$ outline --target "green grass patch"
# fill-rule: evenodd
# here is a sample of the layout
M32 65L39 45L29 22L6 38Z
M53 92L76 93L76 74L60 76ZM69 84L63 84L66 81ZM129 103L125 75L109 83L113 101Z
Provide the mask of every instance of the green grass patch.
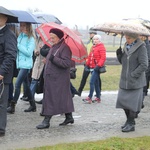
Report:
M103 74L101 74L102 87L102 91L109 91L118 90L119 81L120 79L121 65L108 65L106 66L107 72ZM71 80L71 81L76 89L78 89L81 81L83 71L84 67L83 65L78 65L77 68L77 75L76 79ZM84 88L84 90L89 90L89 84L90 76L91 76L90 74L87 80L86 84Z
M37 148L25 149L18 149L21 150L150 150L150 137L144 136L146 137L130 138L122 138L114 137L104 140L95 141L91 142L91 141L76 143L59 144L52 146L46 146Z

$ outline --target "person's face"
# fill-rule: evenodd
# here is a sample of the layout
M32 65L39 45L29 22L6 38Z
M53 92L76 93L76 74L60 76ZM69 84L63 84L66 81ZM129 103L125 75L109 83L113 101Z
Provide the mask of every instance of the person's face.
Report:
M7 20L7 16L6 16L2 14L0 14L0 27L4 26L6 24Z
M53 34L55 33L50 33L50 40L52 44L53 45L57 44L60 40L57 35Z
M93 39L93 44L96 45L100 43L100 42L99 38L95 37Z
M136 39L133 38L129 36L125 35L125 37L127 44L129 44L133 43Z
M20 32L22 32L26 34L27 34L27 24L22 22L21 24L20 22Z

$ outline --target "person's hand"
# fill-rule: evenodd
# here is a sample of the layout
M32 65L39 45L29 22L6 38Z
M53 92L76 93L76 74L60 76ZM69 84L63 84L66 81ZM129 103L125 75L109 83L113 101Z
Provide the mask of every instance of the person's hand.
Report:
M49 59L52 63L52 60L53 62L54 56L52 53Z
M89 71L90 67L86 65L85 64L84 69L87 71Z
M39 54L40 54L38 50L36 50L34 51L35 55L35 56L39 56Z
M101 67L97 66L93 69L98 72L100 68Z
M4 77L5 76L0 75L0 79L1 81Z
M46 63L46 58L43 58L42 61L45 65Z

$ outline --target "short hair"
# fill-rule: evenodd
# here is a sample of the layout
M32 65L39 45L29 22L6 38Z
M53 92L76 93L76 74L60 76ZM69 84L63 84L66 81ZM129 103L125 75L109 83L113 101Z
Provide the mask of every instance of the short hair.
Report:
M97 34L97 32L91 28L89 30L89 34Z
M124 32L124 35L128 36L134 39L136 39L140 36L136 33L128 32Z

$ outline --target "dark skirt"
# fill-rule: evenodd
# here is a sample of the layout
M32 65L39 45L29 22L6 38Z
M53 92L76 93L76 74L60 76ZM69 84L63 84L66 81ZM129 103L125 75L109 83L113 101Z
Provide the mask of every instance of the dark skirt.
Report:
M116 108L128 109L135 112L140 111L142 106L143 96L143 88L139 88L141 89L128 90L124 89L119 89L117 100L116 104Z

